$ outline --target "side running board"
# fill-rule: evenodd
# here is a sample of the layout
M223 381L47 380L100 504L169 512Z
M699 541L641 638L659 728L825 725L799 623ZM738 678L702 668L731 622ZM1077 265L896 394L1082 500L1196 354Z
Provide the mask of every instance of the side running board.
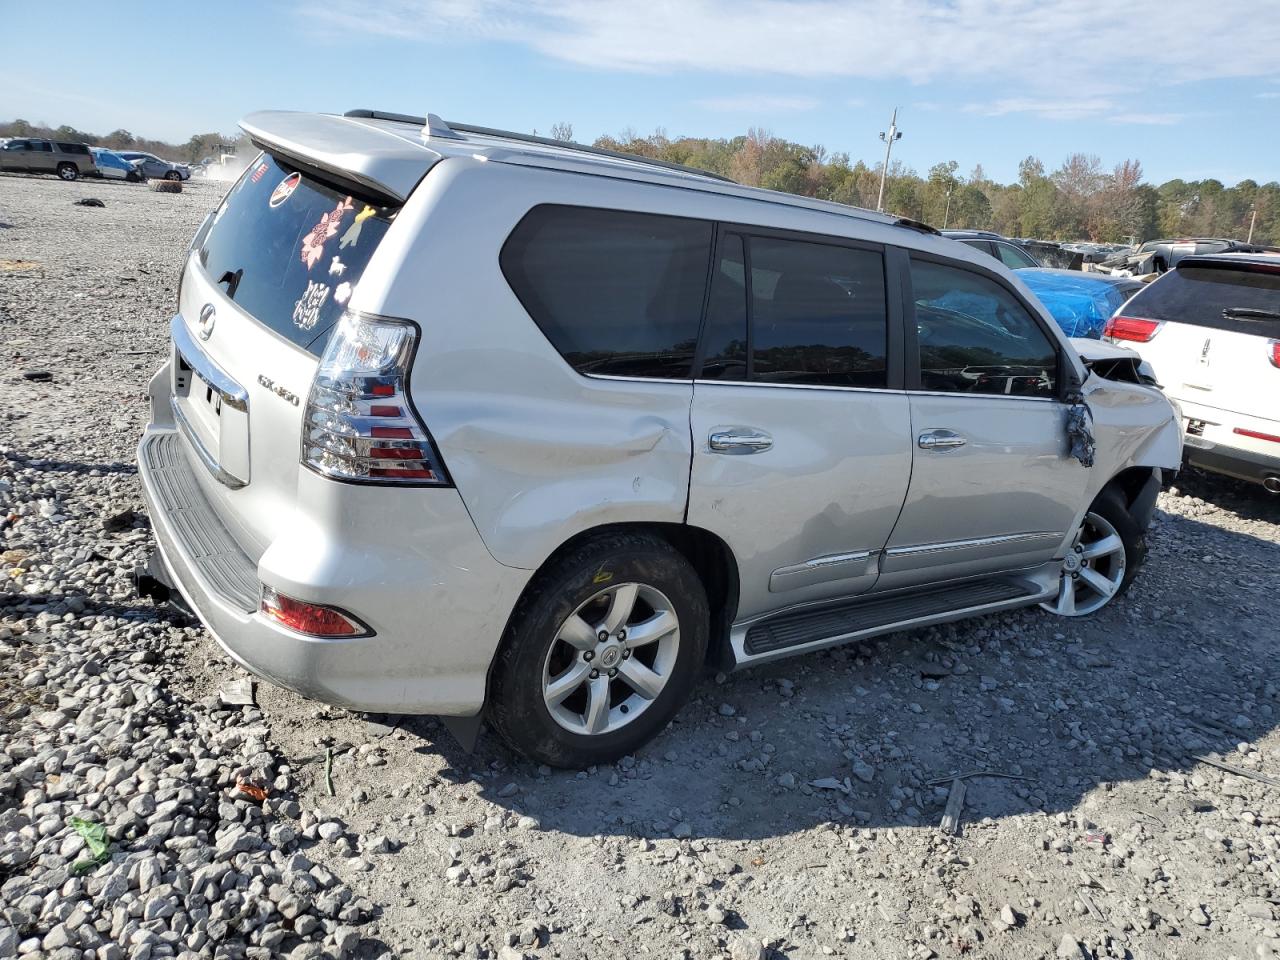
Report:
M1045 598L1051 594L1030 580L1014 578L998 578L934 587L927 590L858 599L830 605L814 606L780 614L734 629L732 637L739 663L815 645L827 646L864 636L1030 604Z

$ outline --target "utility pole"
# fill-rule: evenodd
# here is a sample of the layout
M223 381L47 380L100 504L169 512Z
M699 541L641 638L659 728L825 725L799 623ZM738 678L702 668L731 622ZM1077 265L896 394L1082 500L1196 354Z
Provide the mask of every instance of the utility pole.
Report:
M946 196L946 206L944 214L944 219L942 229L946 230L949 219L949 211L952 195L954 185L954 181L949 181Z
M892 147L894 142L902 137L902 132L896 128L896 117L897 109L895 106L889 131L880 133L880 139L886 142L886 151L879 192L877 207L878 212L883 212L883 201L886 181Z
M1247 243L1251 243L1256 221L1256 204L1251 211L1251 217L1250 226L1248 234Z

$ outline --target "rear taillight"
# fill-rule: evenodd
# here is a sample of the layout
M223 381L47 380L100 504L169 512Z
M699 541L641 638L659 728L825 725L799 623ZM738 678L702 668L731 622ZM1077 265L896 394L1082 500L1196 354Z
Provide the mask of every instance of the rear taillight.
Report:
M1269 361L1275 367L1280 368L1280 340L1268 340Z
M315 377L304 413L302 463L321 474L344 481L387 484L448 485L448 477L426 429L413 410L408 394L407 377L417 333L410 323L348 313L343 316L328 343Z
M371 631L352 616L332 607L310 603L286 596L263 584L261 593L260 612L266 617L296 632L317 637L358 637L371 635Z
M1164 322L1153 320L1116 315L1109 319L1104 328L1103 337L1112 340L1121 340L1139 342L1148 342L1154 337Z

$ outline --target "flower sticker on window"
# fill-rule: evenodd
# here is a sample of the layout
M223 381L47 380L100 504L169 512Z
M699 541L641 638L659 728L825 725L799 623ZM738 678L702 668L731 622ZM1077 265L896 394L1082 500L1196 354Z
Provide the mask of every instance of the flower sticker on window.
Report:
M334 299L340 305L344 305L350 297L352 290L352 284L348 282L343 282L334 290Z
M331 238L336 235L341 221L346 214L354 208L351 197L346 197L331 211L323 215L320 220L303 239L301 251L301 260L310 270L323 254L324 244Z
M320 312L327 300L331 290L328 285L313 281L308 284L307 290L296 302L292 315L293 323L302 330L309 330L315 327L319 319Z
M375 209L367 204L356 216L354 221L344 234L339 243L339 248L343 249L358 242L364 221L375 214Z

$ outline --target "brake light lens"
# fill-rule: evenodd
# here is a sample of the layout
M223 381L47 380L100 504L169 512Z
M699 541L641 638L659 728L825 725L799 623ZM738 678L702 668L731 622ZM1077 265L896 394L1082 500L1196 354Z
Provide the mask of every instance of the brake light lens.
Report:
M419 420L408 399L407 378L417 332L410 323L348 313L343 316L327 346L311 388L303 419L302 463L324 476L350 482L417 485L449 485L449 480L425 425Z
M1270 363L1275 367L1280 368L1280 340L1268 340L1268 346Z
M353 637L370 636L372 632L352 616L334 607L309 603L281 594L269 586L263 585L261 593L260 612L266 617L296 632L315 637Z
M1153 320L1116 315L1109 319L1104 327L1103 338L1110 340L1120 340L1138 342L1149 342L1156 334L1163 325L1163 321Z
M1265 433L1237 427L1232 430L1234 434L1247 437L1271 442L1280 443L1280 436Z

